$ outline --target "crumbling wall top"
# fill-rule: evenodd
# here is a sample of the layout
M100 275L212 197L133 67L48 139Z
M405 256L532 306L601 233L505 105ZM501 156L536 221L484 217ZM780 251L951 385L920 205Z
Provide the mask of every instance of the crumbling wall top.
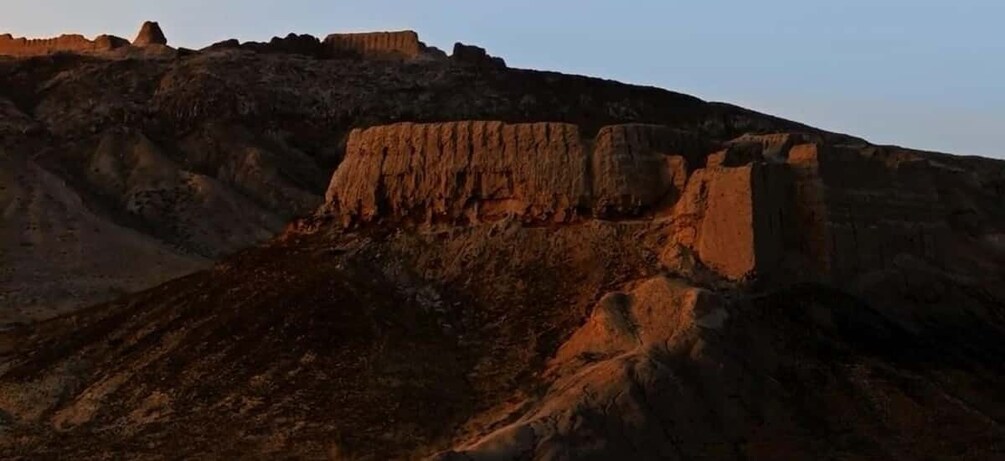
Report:
M34 39L15 37L10 33L0 35L0 55L6 56L23 57L43 56L60 53L89 54L99 54L130 46L130 42L120 37L109 35L101 35L91 40L79 34L65 34L54 38ZM131 45L139 47L145 47L153 45L166 45L167 41L157 22L144 22L137 37Z
M419 39L418 34L414 31L407 30L403 31L356 33L343 33L331 34L325 38L324 43L333 53L345 52L354 53L367 57L398 58L403 58L407 59L419 57L428 48Z

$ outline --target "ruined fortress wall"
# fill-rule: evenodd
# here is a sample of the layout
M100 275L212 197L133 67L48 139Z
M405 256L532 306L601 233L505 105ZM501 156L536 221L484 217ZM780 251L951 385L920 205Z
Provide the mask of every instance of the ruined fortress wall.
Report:
M353 221L371 221L379 218L404 219L421 222L466 220L470 221L489 220L513 214L529 221L567 221L580 212L607 216L632 216L676 197L686 181L686 163L681 156L672 156L674 139L672 130L648 125L626 125L603 128L596 139L583 139L577 126L559 123L509 124L500 122L473 121L432 124L405 123L353 131L350 136L345 159L333 177L326 200L343 218Z
M778 268L785 255L788 219L785 213L790 205L791 176L786 166L761 163L750 163L734 167L711 167L697 170L690 177L681 198L676 204L673 215L673 244L691 248L704 264L717 273L730 280L747 280L772 272Z
M797 248L811 257L817 269L835 279L849 279L866 272L891 267L896 255L907 254L931 260L940 260L943 255L943 247L953 237L945 217L950 213L935 186L934 170L924 162L908 162L892 165L880 159L870 158L858 149L827 148L814 144L795 145L788 159L795 178L795 198L793 208L796 213L800 234L795 242Z
M63 35L57 38L39 39L13 38L10 34L0 35L0 55L20 57L42 56L61 52L84 53L91 53L109 51L129 43L125 40L117 37L102 35L91 41L80 35Z
M850 284L862 274L891 267L900 255L908 254L938 263L948 261L945 255L954 235L948 219L954 208L937 186L942 171L925 161L881 155L864 148L823 147L817 144L795 145L775 159L765 160L762 151L781 143L764 143L748 155L746 144L695 170L680 152L688 150L688 138L668 127L636 124L603 127L593 139L584 139L577 126L560 123L507 124L502 122L472 121L423 124L406 123L355 130L350 134L345 157L332 179L326 197L327 209L349 224L382 220L418 223L474 223L514 216L526 222L567 222L582 215L610 219L636 219L643 216L663 216L672 244L687 248L706 266L727 279L741 281L782 274L785 267L806 268L806 275Z
M754 208L751 177L753 166L749 165L744 167L707 169L701 179L705 182L706 195L701 223L697 231L696 251L699 257L705 264L717 272L731 279L740 279L756 270L757 257L755 249Z
M361 33L331 34L324 40L324 44L332 53L357 53L366 57L380 57L413 58L419 56L425 48L419 40L418 34L413 31L399 31L395 32L383 32Z
M758 276L771 274L780 268L797 232L792 225L793 176L788 165L764 162L750 164L751 201L754 212L751 226L754 232L755 271Z
M496 122L455 122L436 124L416 124L406 123L354 131L350 136L344 161L333 177L327 196L328 202L336 202L343 216L368 221L381 216L427 221L489 218L511 213L534 219L563 219L583 203L586 190L586 157L576 126L556 123L519 124L513 125Z
M688 161L678 154L684 147L686 136L665 126L655 125L629 124L609 126L601 129L593 143L592 167L592 192L594 212L599 216L634 214L661 203L671 204L676 201L678 192L683 190L688 175Z
M815 144L803 144L791 149L788 160L793 176L793 200L792 217L795 227L800 230L793 242L794 250L808 257L816 270L821 273L829 273L832 263L831 240L824 196L824 185L820 173L819 151Z
M786 164L753 160L742 165L724 164L696 171L688 180L685 192L674 211L677 242L691 248L705 265L729 279L740 280L772 273L789 257L795 256L810 265L810 272L837 283L852 283L864 274L893 267L896 258L907 254L939 265L948 261L947 252L954 238L947 216L951 216L951 205L937 188L939 170L924 161L891 161L860 147L827 147L816 144L800 144L790 148Z

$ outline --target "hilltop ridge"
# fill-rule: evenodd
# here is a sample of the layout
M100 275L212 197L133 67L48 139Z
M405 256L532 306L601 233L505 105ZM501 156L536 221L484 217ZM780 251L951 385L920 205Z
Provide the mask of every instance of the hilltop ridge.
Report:
M283 53L304 55L324 59L353 57L367 59L392 60L448 60L447 54L422 42L414 30L385 32L333 33L322 39L309 35L290 34L285 37L274 37L270 42L241 42L235 39L226 40L207 46L201 52L231 49L240 49L264 53ZM157 22L147 21L142 24L136 37L131 43L122 38L111 35L101 35L92 40L76 34L44 39L15 38L10 34L0 35L0 55L20 58L46 56L57 54L74 54L108 58L135 58L172 56L167 50L168 41ZM500 58L489 56L483 48L459 43L454 44L454 53L448 58L454 62L478 66L505 67L505 62ZM152 47L166 48L159 53L138 53L134 51ZM181 50L186 53L199 53L193 50Z

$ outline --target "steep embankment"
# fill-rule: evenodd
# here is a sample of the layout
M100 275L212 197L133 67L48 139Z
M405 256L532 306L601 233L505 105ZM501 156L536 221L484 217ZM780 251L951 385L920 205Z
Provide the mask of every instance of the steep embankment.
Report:
M595 137L573 124L440 123L402 124L353 131L320 212L262 248L245 251L205 271L128 298L4 335L0 401L9 436L0 438L0 455L99 457L113 449L127 458L146 458L168 453L184 457L424 458L471 460L521 459L858 458L993 458L1003 441L1005 321L1002 162L958 158L859 144L833 144L814 134L748 135L720 145L703 131L642 125L600 127Z

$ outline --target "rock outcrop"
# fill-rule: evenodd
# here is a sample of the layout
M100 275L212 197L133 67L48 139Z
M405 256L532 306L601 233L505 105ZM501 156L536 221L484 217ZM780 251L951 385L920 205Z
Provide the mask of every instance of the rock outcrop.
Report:
M218 42L203 49L202 51L215 51L231 49L236 49L252 51L257 53L272 54L290 54L308 56L319 58L327 57L329 53L327 48L318 38L308 34L295 34L291 33L284 37L274 37L268 42L241 42L235 39Z
M132 43L133 46L144 47L154 45L159 45L166 46L168 42L162 30L157 22L147 21L142 26L137 36Z
M454 44L453 52L450 57L454 62L481 68L506 68L506 63L502 58L491 56L487 53L485 49L477 46L468 45L458 42Z

